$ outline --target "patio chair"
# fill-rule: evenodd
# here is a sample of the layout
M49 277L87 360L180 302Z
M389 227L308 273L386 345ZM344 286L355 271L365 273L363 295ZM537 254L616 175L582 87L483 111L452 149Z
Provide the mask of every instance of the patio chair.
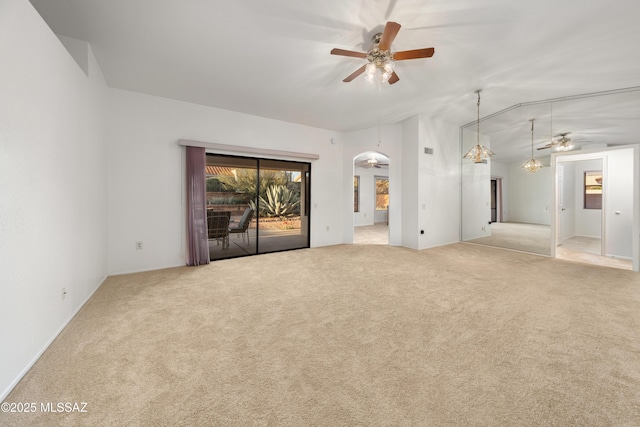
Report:
M238 222L233 224L229 228L229 233L241 233L243 242L244 242L245 234L247 239L247 244L249 244L249 236L248 229L254 214L254 211L250 208L246 208L246 209L242 216Z
M219 245L222 241L222 248L229 248L229 232L230 212L208 210L207 213L208 240L215 239Z

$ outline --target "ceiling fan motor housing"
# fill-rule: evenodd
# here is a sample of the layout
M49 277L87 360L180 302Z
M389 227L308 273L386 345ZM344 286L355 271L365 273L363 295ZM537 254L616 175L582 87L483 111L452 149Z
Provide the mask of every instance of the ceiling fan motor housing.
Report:
M388 50L381 50L379 47L380 40L383 33L378 33L372 37L373 46L367 51L367 60L375 65L380 68L384 67L384 65L393 61L393 56L390 49Z

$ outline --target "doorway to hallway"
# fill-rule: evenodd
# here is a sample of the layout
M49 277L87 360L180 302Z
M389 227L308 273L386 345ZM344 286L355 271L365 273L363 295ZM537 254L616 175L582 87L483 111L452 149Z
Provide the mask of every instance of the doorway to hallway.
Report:
M390 159L382 153L368 151L360 154L354 158L354 176L353 243L360 244L389 244L389 226L390 186L389 175Z

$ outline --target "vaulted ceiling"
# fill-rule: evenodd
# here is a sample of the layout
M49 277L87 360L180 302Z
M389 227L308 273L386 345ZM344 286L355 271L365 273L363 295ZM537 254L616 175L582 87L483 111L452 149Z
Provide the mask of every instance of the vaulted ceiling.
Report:
M55 33L89 42L110 86L113 87L337 131L350 131L399 121L421 112L460 126L476 119L476 89L482 88L482 115L525 102L635 86L640 86L640 56L635 52L640 35L640 3L636 0L545 0L527 1L501 0L333 0L311 1L271 0L30 0ZM433 58L397 62L398 84L377 86L360 77L348 84L341 81L366 60L329 55L333 47L364 52L369 47L371 36L382 29L387 20L403 25L392 46L394 51L435 47ZM522 122L524 144L529 140L526 119Z

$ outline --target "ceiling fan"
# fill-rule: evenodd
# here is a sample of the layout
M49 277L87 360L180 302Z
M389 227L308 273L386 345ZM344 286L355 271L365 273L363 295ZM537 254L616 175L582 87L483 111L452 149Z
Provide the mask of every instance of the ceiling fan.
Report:
M434 53L434 48L427 48L396 52L394 53L390 51L391 45L402 26L395 22L387 22L382 33L375 34L372 38L372 47L366 52L357 52L335 48L331 50L331 54L352 57L367 59L368 63L362 66L350 75L345 78L342 82L350 82L361 74L366 72L366 76L368 80L373 80L377 70L381 71L382 81L388 81L389 84L393 84L399 81L399 77L394 70L394 65L395 61L433 57Z
M557 135L553 138L559 138L557 139L552 139L549 143L544 146L536 149L541 150L552 148L558 151L569 151L574 148L574 144L572 140L566 136L572 132L565 132Z
M358 163L357 166L359 167L380 168L384 167L388 167L390 165L387 163L382 163L375 158L370 158L365 160Z

